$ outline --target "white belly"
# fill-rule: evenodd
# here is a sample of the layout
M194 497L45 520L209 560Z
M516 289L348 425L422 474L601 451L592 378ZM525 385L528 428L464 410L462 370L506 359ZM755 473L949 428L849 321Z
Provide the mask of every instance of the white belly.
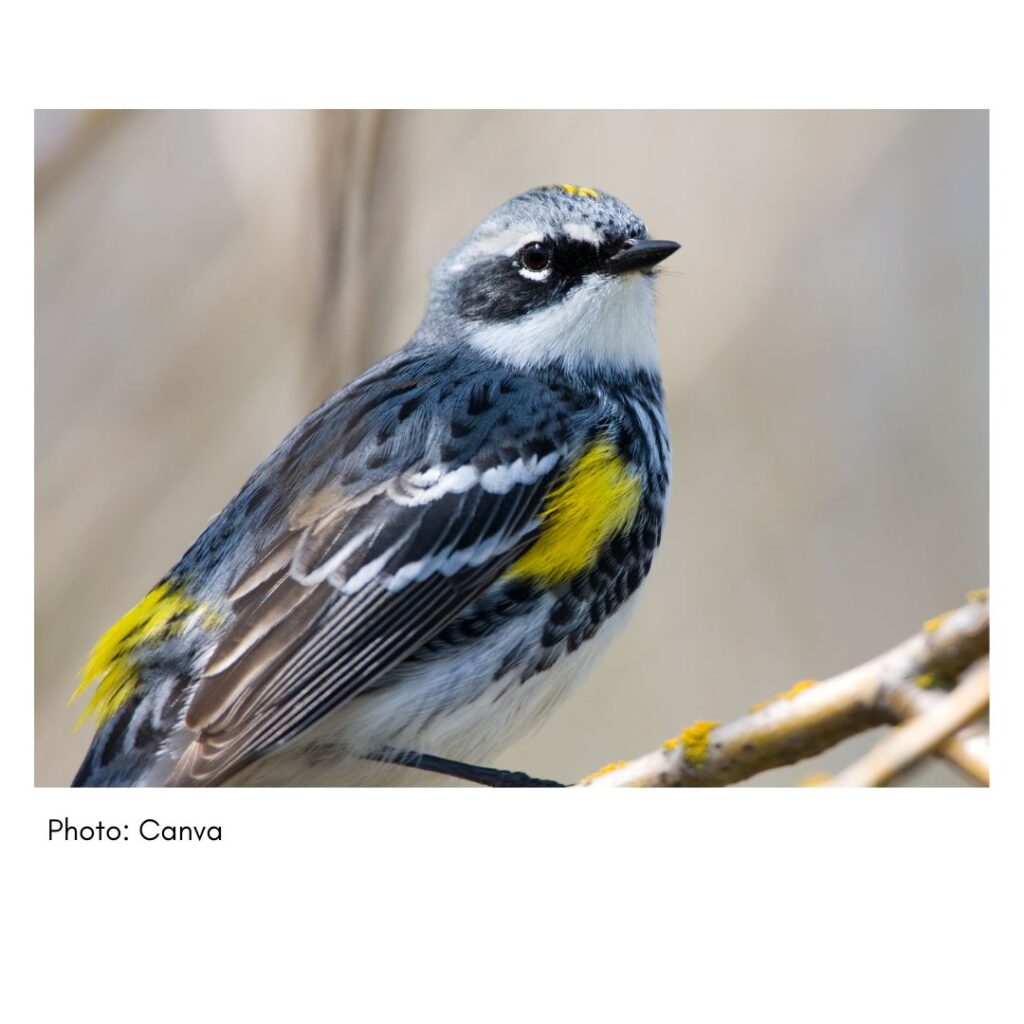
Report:
M444 785L445 778L434 773L367 762L357 755L385 745L475 763L485 762L539 726L583 680L632 612L638 595L633 595L578 650L562 656L552 667L520 683L516 670L496 680L493 674L511 645L523 636L523 623L510 623L501 633L480 643L471 654L394 670L380 690L350 701L284 747L243 770L226 784L259 786ZM539 637L549 606L544 602L536 611L532 635Z

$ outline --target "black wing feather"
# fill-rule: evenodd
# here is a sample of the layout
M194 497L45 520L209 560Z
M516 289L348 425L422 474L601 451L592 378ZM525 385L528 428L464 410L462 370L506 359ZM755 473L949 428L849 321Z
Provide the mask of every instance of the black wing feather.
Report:
M352 697L433 636L507 570L535 538L540 508L557 475L556 465L532 483L516 484L505 494L489 493L477 484L464 493L446 493L424 505L401 505L380 494L346 512L343 504L304 529L290 565L266 575L255 588L242 587L245 612L229 628L191 702L185 722L199 734L177 764L172 783L210 786L224 780L263 754L301 733L330 710ZM436 570L395 590L387 586L403 565L453 553L465 556L465 562L449 572ZM371 533L326 579L306 587L300 580L326 564L372 523ZM352 595L340 588L360 569L396 547L376 578ZM478 565L469 554L488 542L495 550ZM240 654L231 650L231 645L248 645Z

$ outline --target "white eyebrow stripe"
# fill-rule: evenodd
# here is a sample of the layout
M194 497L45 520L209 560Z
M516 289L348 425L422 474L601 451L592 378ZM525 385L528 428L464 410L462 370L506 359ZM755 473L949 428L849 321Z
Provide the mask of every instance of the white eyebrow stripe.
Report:
M545 236L543 232L537 231L531 231L531 232L518 238L518 240L507 250L507 254L510 255L516 252L525 246L534 242L540 242L544 240Z
M589 225L579 222L570 222L565 224L563 229L565 234L574 239L592 244L596 247L599 247L601 243L601 237L594 228Z
M527 225L525 230L523 224L476 240L464 254L460 263L465 263L477 257L501 254L511 255L523 246L532 242L544 240L545 232L539 225Z

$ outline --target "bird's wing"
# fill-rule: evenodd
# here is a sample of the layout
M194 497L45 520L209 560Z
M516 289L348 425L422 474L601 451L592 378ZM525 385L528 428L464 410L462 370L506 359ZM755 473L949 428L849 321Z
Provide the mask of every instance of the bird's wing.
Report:
M171 784L215 785L272 748L292 738L358 692L440 630L514 563L537 536L539 512L567 457L564 449L540 451L504 443L483 446L462 462L402 471L355 496L327 487L306 500L305 511L232 590L232 622L210 658L187 710L185 722L197 734L176 765Z

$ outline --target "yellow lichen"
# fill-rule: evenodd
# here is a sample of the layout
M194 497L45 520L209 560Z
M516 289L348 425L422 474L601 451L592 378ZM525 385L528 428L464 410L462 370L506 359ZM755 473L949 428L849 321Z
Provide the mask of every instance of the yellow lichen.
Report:
M612 762L582 778L579 784L584 784L617 770L627 765L629 761L621 760L620 761Z
M753 713L761 710L773 702L781 700L791 700L800 693L816 685L818 681L813 679L805 679L799 681L788 689L772 697L760 702L756 703L749 708L749 712Z
M705 763L708 750L710 733L722 723L716 721L698 721L686 728L678 736L668 740L663 745L664 749L673 750L682 746L684 759L692 766L699 767Z
M828 785L831 781L831 776L824 772L816 772L808 775L801 780L799 784L802 787L816 787Z
M966 598L969 603L983 603L989 601L989 587L971 590L967 593Z
M933 633L938 630L951 613L945 612L930 619L925 622L922 627L924 632L929 633Z
M913 677L912 683L919 688L928 690L938 688L946 690L951 690L956 684L958 678L954 675L937 671L929 671Z

